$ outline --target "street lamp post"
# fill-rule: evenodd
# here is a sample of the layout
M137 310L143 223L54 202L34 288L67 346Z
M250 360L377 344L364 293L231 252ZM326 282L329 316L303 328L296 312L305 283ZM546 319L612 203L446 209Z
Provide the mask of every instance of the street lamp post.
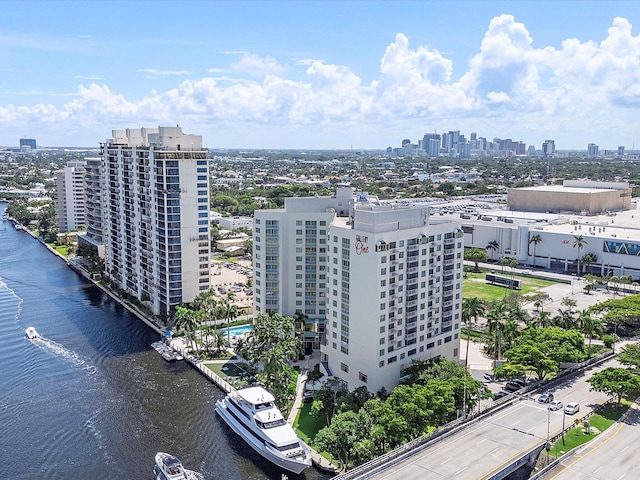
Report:
M547 406L548 415L547 424L547 436L545 446L545 448L547 452L547 463L549 463L550 455L549 453L550 449L550 444L549 440L550 436L550 414L551 410L549 406Z
M562 437L563 445L565 445L565 436L564 438L565 430L565 420L566 414L563 408L563 415L562 432Z

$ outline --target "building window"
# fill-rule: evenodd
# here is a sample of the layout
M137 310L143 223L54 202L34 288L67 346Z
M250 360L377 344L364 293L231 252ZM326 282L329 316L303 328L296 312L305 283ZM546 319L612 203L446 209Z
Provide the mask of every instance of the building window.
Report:
M379 361L379 368L380 368L384 367L385 363L384 360L380 360L382 361Z
M366 375L361 372L359 372L359 380L365 383L367 383L367 375Z
M346 373L350 372L349 371L349 368L347 364L341 363L341 370Z
M393 356L387 359L387 363L389 364L393 363L397 361L397 356Z

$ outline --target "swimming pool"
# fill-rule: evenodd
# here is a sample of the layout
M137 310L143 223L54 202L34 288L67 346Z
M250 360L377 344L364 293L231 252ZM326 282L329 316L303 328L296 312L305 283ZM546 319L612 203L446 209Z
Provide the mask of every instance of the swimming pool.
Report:
M236 336L243 335L243 334L251 332L253 329L253 325L249 324L247 325L243 325L232 327L229 329L226 328L218 330L226 337L228 333L232 336Z

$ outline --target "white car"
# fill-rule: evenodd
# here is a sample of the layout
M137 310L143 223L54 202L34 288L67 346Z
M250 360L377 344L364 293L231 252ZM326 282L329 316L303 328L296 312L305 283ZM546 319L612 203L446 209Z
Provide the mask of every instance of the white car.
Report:
M565 406L564 411L567 414L573 414L577 413L580 409L579 403L575 402L570 402Z
M556 400L549 403L549 410L554 411L559 410L563 408L563 402L561 401Z

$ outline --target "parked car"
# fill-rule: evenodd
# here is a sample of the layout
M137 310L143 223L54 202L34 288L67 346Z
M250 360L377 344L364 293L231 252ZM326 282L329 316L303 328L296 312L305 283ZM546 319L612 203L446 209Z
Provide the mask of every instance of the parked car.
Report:
M567 414L573 414L577 413L580 409L579 403L577 402L569 402L564 408L564 412Z
M500 390L500 391L493 393L493 399L494 401L504 397L511 394L512 393L504 390Z
M540 403L549 403L553 401L554 397L552 393L544 393L539 396L537 401Z
M506 383L505 388L510 391L515 391L520 390L520 389L525 387L526 383L522 380L518 379L512 379L514 380L510 380Z
M563 402L561 401L557 401L557 400L549 403L549 410L554 411L559 410L563 408Z

